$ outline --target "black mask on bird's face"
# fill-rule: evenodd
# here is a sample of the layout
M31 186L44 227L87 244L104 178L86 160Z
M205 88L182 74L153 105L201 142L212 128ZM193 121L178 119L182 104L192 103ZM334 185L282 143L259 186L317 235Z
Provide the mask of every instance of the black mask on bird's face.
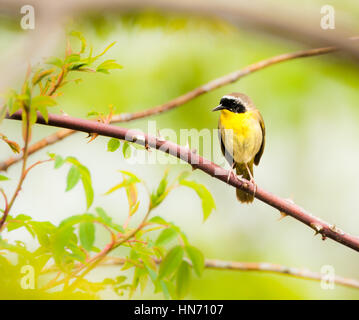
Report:
M238 113L243 113L247 111L245 106L240 99L235 97L229 96L224 96L220 101L220 105L213 109L212 111L217 111L225 109L231 111L229 112Z

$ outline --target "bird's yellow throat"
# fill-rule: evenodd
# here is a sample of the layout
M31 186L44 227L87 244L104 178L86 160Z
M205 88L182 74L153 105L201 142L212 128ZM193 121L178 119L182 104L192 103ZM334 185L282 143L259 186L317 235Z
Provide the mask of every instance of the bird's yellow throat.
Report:
M253 117L252 113L249 111L242 113L234 113L227 110L221 110L220 119L221 127L225 129L232 129L236 132L242 134L240 135L245 135L250 129L250 124Z

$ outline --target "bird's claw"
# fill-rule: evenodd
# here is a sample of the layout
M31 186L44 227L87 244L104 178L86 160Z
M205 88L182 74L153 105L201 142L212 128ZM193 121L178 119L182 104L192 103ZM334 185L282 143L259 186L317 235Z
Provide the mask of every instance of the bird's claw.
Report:
M250 181L251 185L252 183L254 187L253 196L255 196L257 189L257 185L253 177L252 179L251 177Z

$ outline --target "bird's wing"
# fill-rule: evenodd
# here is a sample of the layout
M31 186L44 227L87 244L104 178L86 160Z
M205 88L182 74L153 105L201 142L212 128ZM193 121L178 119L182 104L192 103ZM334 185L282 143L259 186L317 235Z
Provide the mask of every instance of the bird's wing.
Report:
M231 166L232 166L234 160L231 154L229 153L225 147L222 137L222 131L220 127L218 127L218 136L220 141L221 149L223 155Z
M255 156L254 161L255 165L258 165L262 156L263 152L264 152L265 142L265 126L264 121L259 111L257 111L256 114L257 120L259 121L262 131L262 142L261 146L259 150Z

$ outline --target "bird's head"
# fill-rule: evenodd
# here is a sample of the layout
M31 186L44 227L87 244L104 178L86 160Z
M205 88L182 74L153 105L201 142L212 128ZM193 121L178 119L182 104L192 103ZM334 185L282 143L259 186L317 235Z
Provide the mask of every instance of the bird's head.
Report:
M211 111L227 110L234 113L244 113L254 108L254 106L250 98L244 94L240 93L232 93L222 97L218 106Z

